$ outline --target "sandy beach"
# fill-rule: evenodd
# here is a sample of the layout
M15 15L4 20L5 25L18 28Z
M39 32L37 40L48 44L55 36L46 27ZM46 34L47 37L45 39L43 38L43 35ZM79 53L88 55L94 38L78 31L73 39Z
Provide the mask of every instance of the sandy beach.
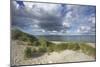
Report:
M46 53L43 55L38 57L26 59L24 57L24 49L28 46L26 45L22 45L20 44L19 46L18 41L12 41L11 44L11 51L12 49L11 53L11 57L12 55L11 60L11 64L14 65L22 65L37 64L41 64L54 63L58 63L69 62L73 62L88 61L93 61L96 59L94 57L90 56L89 56L85 54L80 51L65 50L60 52L56 52ZM92 45L90 46L95 47L94 43L89 43L89 45ZM60 42L55 42L58 43Z

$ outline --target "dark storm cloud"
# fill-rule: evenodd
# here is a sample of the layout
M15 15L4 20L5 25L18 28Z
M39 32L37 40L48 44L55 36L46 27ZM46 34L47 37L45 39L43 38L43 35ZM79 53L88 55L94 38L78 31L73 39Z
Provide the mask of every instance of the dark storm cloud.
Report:
M29 25L35 25L34 24L34 22L32 21L37 20L40 22L38 24L40 28L41 28L48 31L53 31L54 30L59 31L63 29L64 27L62 25L64 15L63 17L61 13L58 17L57 14L52 14L47 11L46 11L42 9L37 9L40 11L36 11L38 12L38 14L34 12L37 12L34 10L35 5L32 9L28 10L25 6L24 8L20 8L20 5L18 9L16 9L12 10L12 19L13 17L12 22L13 22L12 25L16 25L22 28L25 27L29 27ZM60 12L64 14L65 10L64 12L64 9L59 10L62 11ZM64 4L62 7L64 8ZM30 23L31 21L31 24Z
M44 17L46 18L41 18L39 25L40 27L46 30L50 31L57 30L55 31L60 31L61 30L63 26L62 25L62 17L57 17L53 15L51 16L47 15L49 16Z
M61 8L59 10L61 14L59 15L61 16L56 16L55 14L51 15L53 14L43 14L43 18L42 16L39 20L40 20L39 26L44 29L50 31L54 31L52 30L59 31L60 31L64 29L63 25L62 24L63 21L67 11L66 9L66 5L65 4L61 4ZM44 10L44 12L45 12L45 11Z
M23 29L27 28L31 28L30 27L32 20L33 19L23 17L15 16L13 16L12 19L12 25L15 26L19 27Z

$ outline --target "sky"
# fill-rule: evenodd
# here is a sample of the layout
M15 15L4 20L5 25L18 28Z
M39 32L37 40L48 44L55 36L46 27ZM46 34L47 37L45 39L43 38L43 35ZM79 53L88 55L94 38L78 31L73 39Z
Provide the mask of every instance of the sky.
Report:
M65 4L61 4L45 3L30 2L18 1L12 1L11 4L11 9L12 23L11 21L12 28L17 28L25 32L35 35L86 35L84 34L89 35L95 35L95 32L96 28L95 30L96 18L96 8L95 6L85 5L77 5Z

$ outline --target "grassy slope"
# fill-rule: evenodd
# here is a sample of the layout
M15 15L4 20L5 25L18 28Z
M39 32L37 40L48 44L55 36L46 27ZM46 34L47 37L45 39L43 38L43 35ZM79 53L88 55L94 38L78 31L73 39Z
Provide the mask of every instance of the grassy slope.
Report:
M16 40L27 41L33 42L39 40L33 36L23 32L22 31L17 29L13 29L11 34L13 35L11 36L13 40Z

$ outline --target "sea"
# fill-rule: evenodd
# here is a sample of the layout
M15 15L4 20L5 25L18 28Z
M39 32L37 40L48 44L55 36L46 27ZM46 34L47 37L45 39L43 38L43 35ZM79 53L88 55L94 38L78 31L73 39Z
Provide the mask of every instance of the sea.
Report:
M95 43L96 41L96 35L39 35L35 36L38 38L42 37L49 41L58 41L71 42L82 42Z

